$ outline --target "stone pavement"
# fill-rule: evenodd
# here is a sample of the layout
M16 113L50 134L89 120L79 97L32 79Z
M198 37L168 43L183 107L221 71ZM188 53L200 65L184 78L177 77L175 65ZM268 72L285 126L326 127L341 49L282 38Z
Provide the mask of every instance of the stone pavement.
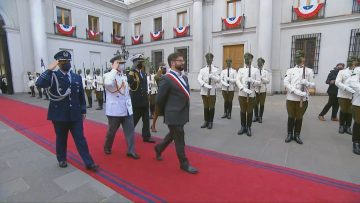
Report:
M254 123L252 128L253 132L253 137L241 136L236 134L240 127L238 98L234 98L233 114L231 120L219 118L223 115L223 98L218 94L213 130L199 128L203 121L203 113L202 102L198 92L191 92L191 99L190 122L185 126L186 144L220 152L286 167L300 170L354 183L360 185L360 157L352 153L351 135L341 135L337 133L339 123L331 121L320 122L316 117L328 99L324 96L316 96L312 97L304 119L302 133L303 145L299 145L294 142L285 144L287 115L285 105L285 95L268 96L265 106L265 110L262 124ZM59 169L54 155L12 129L0 122L0 202L17 202L130 202L127 199L71 165L65 169ZM40 99L31 98L26 94L15 94L7 97L47 108L48 102ZM94 107L88 111L87 118L98 122L107 123L104 111L95 111L98 103L94 102ZM167 133L167 128L162 122L162 117L160 117L157 124L158 132L152 135L162 137ZM136 128L136 132L141 132L141 122ZM329 118L330 112L325 116Z

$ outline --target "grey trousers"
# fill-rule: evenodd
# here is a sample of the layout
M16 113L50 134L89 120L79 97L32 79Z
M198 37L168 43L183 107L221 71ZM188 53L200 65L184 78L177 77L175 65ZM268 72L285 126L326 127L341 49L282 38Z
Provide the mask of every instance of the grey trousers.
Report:
M108 120L108 129L106 135L104 147L104 150L111 150L114 140L116 132L119 128L121 123L124 132L127 144L128 150L127 148L127 153L135 154L135 149L134 126L133 117L132 115L130 116L117 117L115 116L107 116Z

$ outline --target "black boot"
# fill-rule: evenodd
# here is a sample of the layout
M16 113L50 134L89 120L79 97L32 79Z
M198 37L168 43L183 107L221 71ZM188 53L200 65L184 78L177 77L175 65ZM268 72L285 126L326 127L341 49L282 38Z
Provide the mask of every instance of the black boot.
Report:
M224 115L220 118L227 118L228 114L227 116L228 110L228 102L225 101L224 104Z
M345 130L345 117L346 117L344 113L340 111L339 122L339 126L340 124L339 128L339 132L340 134L344 134Z
M252 120L253 122L257 122L258 120L258 107L256 103L254 107L254 112Z
M296 119L295 122L294 136L294 140L299 144L303 144L302 140L300 139L300 135L302 124L302 119Z
M262 119L264 110L264 105L260 105L260 108L258 120L259 123L262 123Z
M360 137L360 124L355 122L354 121L353 128L353 152L358 155L360 155L360 139L359 141Z
M87 108L92 108L92 97L88 97L88 104Z
M248 137L252 136L251 128L252 124L252 119L253 115L254 114L250 113L248 114L247 115L247 136L250 136Z
M208 108L204 108L204 124L200 127L203 128L207 128L208 127L209 117L209 109Z
M358 143L354 142L353 145L353 153L359 155L360 155L360 143Z
M288 117L288 121L287 126L288 124L287 130L288 128L288 134L285 140L286 143L288 143L292 141L293 140L294 122L294 118L292 118Z
M352 114L350 113L346 113L346 117L345 128L345 133L350 134L348 135L352 135L351 125L352 123Z
M213 121L215 110L215 108L211 108L209 111L209 123L207 128L210 129L212 129L213 125Z
M241 112L240 114L241 120L241 128L238 132L238 133L236 134L241 135L247 132L246 123L246 113Z
M228 104L228 111L227 118L230 119L231 119L232 106L232 102L231 100Z

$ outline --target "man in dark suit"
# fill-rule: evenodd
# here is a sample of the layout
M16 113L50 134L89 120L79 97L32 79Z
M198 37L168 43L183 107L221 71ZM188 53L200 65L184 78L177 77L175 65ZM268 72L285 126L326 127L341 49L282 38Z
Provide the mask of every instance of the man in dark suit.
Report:
M170 72L163 76L160 80L157 98L157 104L162 112L164 112L164 121L168 126L169 132L163 140L163 141L155 146L156 159L160 161L162 160L161 154L170 143L174 140L177 154L180 164L180 168L185 171L192 174L198 173L198 170L190 165L185 153L184 126L189 120L190 92L188 78L182 74L185 62L182 55L179 53L174 53L169 55L168 60L169 65L171 68Z
M324 121L325 121L324 115L328 112L331 107L332 107L332 113L331 120L334 121L338 121L337 114L339 106L338 100L337 97L338 92L338 88L335 84L335 81L339 71L343 69L345 65L342 63L338 63L334 69L329 72L326 82L326 84L330 84L329 85L327 92L329 96L328 102L327 103L324 107L322 111L318 116L319 120Z
M98 165L94 163L89 151L87 143L83 133L83 121L86 116L86 106L82 80L80 76L70 71L71 65L70 63L71 59L71 54L66 51L59 51L54 57L56 61L53 62L46 71L42 73L36 82L36 86L43 88L49 88L48 92L50 99L48 114L48 120L52 120L56 135L56 151L57 159L59 163L59 167L63 168L67 167L67 159L66 155L67 149L67 142L68 132L70 131L72 135L78 151L88 170L96 171L98 169ZM58 65L60 70L53 71Z
M148 88L147 80L147 76L144 70L144 58L142 54L139 54L133 57L134 68L128 72L128 81L130 88L130 94L133 108L134 128L136 126L141 117L143 124L142 131L143 142L154 143L155 141L151 137L150 129L149 112Z

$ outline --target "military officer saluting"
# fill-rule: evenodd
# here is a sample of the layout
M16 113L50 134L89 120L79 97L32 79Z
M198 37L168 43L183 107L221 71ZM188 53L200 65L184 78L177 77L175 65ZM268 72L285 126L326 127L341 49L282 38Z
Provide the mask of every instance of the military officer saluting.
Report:
M348 60L347 66L348 64L348 68L339 71L335 81L335 85L339 88L338 91L338 95L337 95L339 103L340 108L339 131L340 134L344 134L344 132L351 135L353 133L351 132L352 116L351 102L353 95L354 92L355 94L355 90L349 86L349 82L353 74L355 74L354 72L356 61L356 59L357 58L353 57Z
M92 108L92 98L93 82L93 78L90 74L90 69L86 69L85 84L85 90L88 101L88 105L87 108Z
M222 93L224 100L224 115L220 118L226 118L231 119L232 105L234 94L234 93L236 82L237 71L231 67L232 61L231 59L227 59L226 62L227 65L225 69L223 69L220 75L222 88Z
M147 75L145 72L144 60L145 61L143 54L136 54L133 58L134 67L129 71L128 76L128 82L130 86L130 92L133 109L134 126L136 126L141 117L143 125L142 129L142 136L144 142L152 143L156 142L151 138L150 128L149 111L148 88Z
M313 70L309 68L305 67L305 61L304 54L301 50L297 50L295 54L295 60L296 66L287 70L284 80L284 85L287 90L287 99L286 103L288 115L288 121L287 126L288 130L288 134L285 140L286 143L290 142L294 140L299 144L303 144L303 142L300 138L300 134L302 125L303 117L308 106L309 94L308 88L316 87L312 81L313 79Z
M253 59L253 55L249 53L245 53L244 57L245 63L245 67L238 70L237 78L236 83L239 89L239 97L238 97L241 110L240 114L241 120L241 128L237 134L240 135L246 133L249 137L253 135L251 129L252 123L253 107L255 96L255 89L260 85L261 81L259 70L255 68L251 65Z
M98 108L95 109L98 110L102 110L103 108L104 99L103 101L104 84L104 81L103 76L100 75L100 69L96 69L94 79L93 85L95 90L96 97L98 102Z
M86 116L86 106L84 93L80 76L69 71L71 67L70 60L71 62L71 54L67 51L59 51L54 57L56 61L53 62L46 71L42 73L36 83L36 85L42 88L48 88L48 93L50 98L50 102L48 112L48 120L52 121L56 135L56 155L59 163L59 167L63 168L67 167L67 158L66 154L67 150L67 142L68 132L70 131L73 137L76 147L88 170L96 171L98 167L94 162L90 154L86 140L83 133L83 121ZM53 71L58 65L60 70Z
M262 58L258 58L258 61L257 59L259 73L260 75L261 83L259 87L255 88L255 92L256 96L254 110L254 115L253 122L259 121L257 122L262 123L262 119L264 110L264 106L266 97L267 87L266 87L270 82L269 72L265 69L263 67L265 60Z
M201 69L198 75L198 81L201 87L200 94L202 98L204 107L204 123L201 127L201 128L205 128L212 129L213 125L213 120L215 112L216 94L216 84L220 81L220 77L219 68L215 67L212 63L214 57L212 53L207 53L205 56L207 64L206 66Z

